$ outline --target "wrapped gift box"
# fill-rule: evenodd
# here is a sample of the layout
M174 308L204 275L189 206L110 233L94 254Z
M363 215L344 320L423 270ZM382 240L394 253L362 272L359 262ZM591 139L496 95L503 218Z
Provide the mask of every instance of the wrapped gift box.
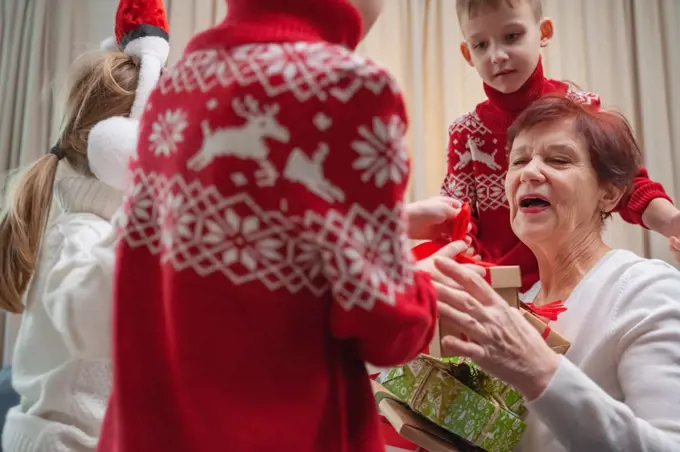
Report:
M525 319L541 333L547 343L556 353L563 354L568 350L571 344L563 337L549 326L549 322L535 314L523 304L519 301L519 289L521 286L521 271L519 266L495 266L487 268L487 274L486 279L498 294L507 301L510 306L520 309ZM429 354L433 356L442 356L441 345L441 338L453 332L447 331L446 325L442 322L438 322L434 336L429 348Z
M498 294L507 301L509 305L519 309L520 305L518 294L521 284L521 272L519 266L496 266L487 268L487 274L486 279ZM433 356L442 356L441 347L441 338L449 334L444 323L440 322L437 326L435 334L429 348L429 354Z
M428 427L428 423L413 424L413 429L426 432L431 436L446 441L438 431L437 426L463 440L468 450L473 446L489 452L511 452L518 442L526 426L519 417L499 404L496 400L484 396L461 381L454 376L459 365L422 355L420 357L404 366L393 368L381 375L379 382L387 390L376 395L379 405L384 397L400 401L421 416L436 424ZM449 441L454 450L465 450ZM427 448L428 446L409 438L418 445ZM394 425L397 430L404 430L403 426Z
M548 322L534 314L528 309L520 308L522 314L527 321L539 331L546 342L550 346L552 350L559 354L565 354L571 345L571 343L550 327Z
M495 266L487 268L487 275L486 279L498 294L507 301L511 307L519 308L519 301L518 292L522 284L521 279L521 271L519 266Z
M500 405L521 418L526 412L524 399L520 393L508 384L499 379L487 374L468 358L456 357L447 357L445 358L435 358L445 363L449 363L453 365L466 365L472 370L485 376L486 383L484 391L487 397L497 401Z

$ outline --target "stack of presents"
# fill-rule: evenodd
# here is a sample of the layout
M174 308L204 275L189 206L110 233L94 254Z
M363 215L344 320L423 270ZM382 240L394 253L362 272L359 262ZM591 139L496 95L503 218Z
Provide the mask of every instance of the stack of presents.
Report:
M486 373L468 359L457 357L443 357L441 351L441 337L448 335L443 323L438 328L428 354L422 354L412 361L402 366L383 370L372 383L379 410L383 418L383 431L390 450L441 452L465 452L470 451L511 452L518 443L526 427L522 419L525 414L524 402L520 394L510 386ZM540 311L531 305L521 303L518 296L521 279L519 266L488 266L487 271L487 282L514 308L520 310L523 315L541 334L551 348L562 355L571 344L550 327L550 319L542 316Z

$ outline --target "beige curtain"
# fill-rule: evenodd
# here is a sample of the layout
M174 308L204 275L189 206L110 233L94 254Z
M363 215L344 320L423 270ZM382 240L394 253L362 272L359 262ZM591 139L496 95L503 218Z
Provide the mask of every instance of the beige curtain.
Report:
M32 159L48 139L50 132L50 116L41 112L50 110L49 83L50 55L45 51L48 46L49 38L48 17L50 6L49 1L27 1L3 0L0 4L0 107L2 111L0 120L0 174Z
M171 51L169 59L169 64L174 64L181 56L187 43L193 35L221 21L226 16L226 4L225 0L164 0L168 15L171 40Z

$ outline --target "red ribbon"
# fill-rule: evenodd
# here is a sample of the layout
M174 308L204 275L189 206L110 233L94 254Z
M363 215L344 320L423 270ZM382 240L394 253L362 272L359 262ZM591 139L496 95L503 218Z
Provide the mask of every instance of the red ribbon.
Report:
M524 303L522 304L525 309L537 316L545 318L551 321L557 321L559 315L567 310L562 301L558 300L544 305L538 306L533 303Z
M536 316L544 318L550 321L556 321L559 315L567 310L562 301L556 301L541 306L537 306L532 303L522 303L522 307ZM451 241L464 240L472 217L472 212L469 203L463 203L461 210L452 225L451 237ZM425 242L413 247L412 252L416 260L420 261L434 254L450 242L444 239L441 239L433 241ZM453 259L460 264L473 264L486 268L485 280L491 285L491 275L489 268L497 266L495 264L476 260L469 255L460 254ZM550 333L550 327L546 323L546 327L542 334L543 338L546 339Z
M562 301L558 300L541 306L537 306L533 303L521 303L522 307L536 316L544 318L548 320L548 322L557 320L560 314L567 310ZM546 340L552 330L547 322L546 326L541 335Z
M462 205L461 210L452 225L451 237L450 241L443 239L421 243L412 249L412 253L417 261L423 260L432 255L451 242L455 241L464 240L472 217L471 206L467 202ZM476 260L469 255L460 254L453 259L460 264L472 264L487 268L494 267L495 264ZM485 280L491 284L490 272L487 270L485 276Z

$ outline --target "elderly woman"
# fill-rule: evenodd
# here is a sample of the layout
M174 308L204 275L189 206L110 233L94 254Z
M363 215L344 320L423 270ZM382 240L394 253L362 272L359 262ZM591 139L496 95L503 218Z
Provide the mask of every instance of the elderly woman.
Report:
M609 248L601 238L605 220L631 186L641 154L626 119L609 112L595 112L566 99L553 97L540 100L524 112L509 131L510 161L505 185L514 233L534 252L539 262L540 280L524 297L538 305L562 299L567 309L551 327L573 342L565 357L554 353L530 324L489 287L475 271L445 259L436 260L435 282L439 293L441 318L454 330L466 334L470 342L451 335L442 340L446 354L468 356L480 366L517 388L526 397L528 410L527 430L518 449L522 451L680 451L680 272L664 262L642 258L629 251Z

